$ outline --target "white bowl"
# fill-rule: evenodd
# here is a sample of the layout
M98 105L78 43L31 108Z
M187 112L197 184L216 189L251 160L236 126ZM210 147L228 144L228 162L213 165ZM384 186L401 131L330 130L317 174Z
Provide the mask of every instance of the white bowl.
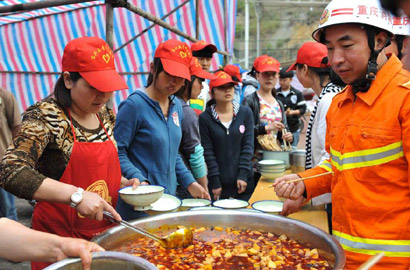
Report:
M262 160L257 163L261 166L272 166L285 165L285 161L281 160L269 159L271 160L265 159L267 160Z
M262 171L260 172L263 177L264 177L266 181L272 181L284 175L285 175L285 171L281 172L268 172Z
M183 199L182 202L182 204L179 210L182 211L184 211L194 207L200 207L207 206L211 205L211 201L206 199Z
M188 210L190 211L194 211L209 210L224 210L223 208L212 206L201 206L199 207L193 207Z
M155 202L162 196L164 191L164 187L156 185L140 185L134 191L131 186L125 187L119 190L119 194L122 200L124 200L126 203L134 206L134 210L139 211L143 211L151 208L151 204Z
M246 208L249 204L247 201L235 199L224 199L220 200L213 202L213 206L222 207L220 208L229 209L233 209Z
M265 170L267 171L272 170L276 170L285 171L286 169L284 165L281 165L281 167L277 166L261 166L260 165L259 170Z
M235 211L247 212L258 213L263 213L263 211L255 209L249 208L242 208L240 209L236 209Z
M286 165L286 169L289 169L290 167L290 159L289 161L290 156L290 152L288 151L265 151L264 149L263 154L263 160L280 160L284 161Z
M283 169L273 169L267 168L263 168L259 170L261 171L259 172L266 172L270 173L268 172L274 172L272 173L276 172L280 173L281 172L285 172L285 171L284 167Z
M283 202L274 200L265 200L261 201L258 201L252 204L252 208L258 210L265 212L265 213L278 214L282 211L283 207Z
M168 194L163 194L156 202L151 205L151 209L146 210L146 212L150 215L156 215L166 213L175 212L178 210L182 203L182 201L178 198L172 195Z

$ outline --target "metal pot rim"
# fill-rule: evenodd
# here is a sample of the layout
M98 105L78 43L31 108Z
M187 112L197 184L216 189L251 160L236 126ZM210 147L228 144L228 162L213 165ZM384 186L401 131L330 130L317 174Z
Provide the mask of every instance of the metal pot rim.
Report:
M335 269L339 269L344 266L346 257L343 249L336 239L321 229L301 221L280 216L263 213L256 213L231 210L205 210L201 211L186 211L169 213L135 220L130 222L134 225L140 226L147 230L154 230L162 225L168 225L177 224L187 226L187 223L197 223L201 226L208 226L202 224L210 223L214 226L218 226L218 219L223 223L239 221L240 222L235 224L229 223L229 227L246 228L250 223L254 227L260 227L260 231L268 231L269 227L278 226L282 224L286 224L286 230L293 230L299 232L308 231L316 239L322 239L319 241L324 241L335 257ZM116 237L124 237L126 233L125 228L119 226L106 230L91 240L103 245L111 242ZM295 238L290 234L284 233L288 236L304 244L302 239ZM248 223L239 224L241 221L247 221ZM305 241L305 244L310 243ZM220 225L225 227L226 225Z
M115 251L104 251L100 252L93 252L92 255L92 260L102 259L118 259L122 261L128 261L128 262L137 264L144 267L148 269L157 269L157 267L148 261L144 259L127 253ZM81 258L69 258L62 260L51 265L43 269L46 270L55 270L60 269L65 266L72 264L75 264L81 262Z

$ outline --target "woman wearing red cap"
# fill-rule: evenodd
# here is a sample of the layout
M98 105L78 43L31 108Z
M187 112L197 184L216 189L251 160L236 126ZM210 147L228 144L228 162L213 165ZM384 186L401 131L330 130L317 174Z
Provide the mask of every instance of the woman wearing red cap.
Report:
M280 63L275 59L266 55L259 58L254 67L255 69L255 75L260 85L260 88L252 94L245 97L242 104L250 107L253 113L254 120L255 150L262 149L256 139L258 135L270 133L278 134L278 138L292 143L293 138L292 133L289 132L283 135L282 132L283 129L288 129L287 124L286 116L283 104L275 98L276 94L275 86L278 79L278 75L280 66ZM260 174L258 173L254 175L257 182L260 177Z
M185 164L190 170L197 181L208 191L207 171L203 153L204 151L200 141L198 117L194 111L187 103L191 98L196 99L200 93L205 79L213 79L215 76L204 70L196 57L192 57L190 65L191 81L188 82L175 94L178 98L182 105L184 118L181 124L182 132L182 138L179 151ZM189 198L190 196L187 192L181 185L178 185L177 192L178 197L182 199Z
M257 67L259 61L264 58L268 56L266 55L262 55L255 58L251 71L248 72L243 79L242 86L240 93L240 102L242 102L245 97L250 95L257 91L259 88L259 83L256 77L256 65Z
M122 219L114 209L121 180L126 184L134 183L121 178L120 165L113 135L114 112L104 105L116 90L126 89L127 85L115 69L114 56L108 45L101 39L93 37L83 37L72 40L66 45L62 61L62 74L54 87L54 98L48 98L28 108L24 115L20 131L7 151L0 165L0 176L2 187L19 197L37 200L33 216L33 229L60 235L89 239L112 225L107 221L103 221L102 210L110 211L118 220ZM48 264L32 263L32 269L41 269Z
M233 102L234 94L234 85L238 83L233 81L231 77L223 71L217 71L215 79L211 79L210 83L211 93L215 104L211 105L199 117L201 140L204 150L204 154L208 169L208 174L209 186L214 200L223 199L232 197L248 201L254 189L253 173L251 160L253 153L253 119L251 109Z
M190 48L183 42L171 39L160 44L156 50L146 88L136 91L120 104L114 132L115 138L118 144L118 149L122 172L125 177L138 179L145 184L161 185L165 187L165 192L172 195L176 195L177 182L189 191L194 198L210 198L206 190L198 183L184 164L178 153L182 135L181 124L183 118L182 107L178 99L173 96L184 84L186 80L191 81L191 76L189 68L192 56ZM132 206L128 205L119 198L117 210L125 220L129 220L141 217L141 212L134 211Z
M331 80L331 69L328 63L328 52L326 46L317 42L305 42L298 51L296 61L288 70L296 70L296 75L304 88L312 88L319 98L311 114L307 129L306 138L306 170L314 167L328 158L329 156L325 149L326 121L326 115L333 98L342 88L338 85L334 84ZM332 221L331 216L331 194L327 193L312 199L312 206L327 204L326 207L328 214L329 229L330 233ZM286 201L282 214L288 215L299 210L304 200L300 200L296 202L292 201Z
M240 66L229 64L231 65L226 65L223 69L226 73L232 77L232 79L238 83L239 84L235 85L235 89L234 102L240 104L242 100L241 100L242 80L240 70Z

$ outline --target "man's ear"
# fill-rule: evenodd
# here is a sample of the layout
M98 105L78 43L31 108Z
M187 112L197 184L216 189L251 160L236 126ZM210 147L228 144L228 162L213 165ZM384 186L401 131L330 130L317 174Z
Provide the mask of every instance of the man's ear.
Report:
M388 39L388 34L386 32L382 31L376 35L375 36L375 50L379 50L383 48L386 44Z
M405 37L403 40L402 53L404 52L405 55L407 52L405 50L408 48L410 40L410 37Z
M66 72L63 72L63 78L65 86L67 89L71 89L74 85L74 84L70 76L70 73L68 71L64 71Z

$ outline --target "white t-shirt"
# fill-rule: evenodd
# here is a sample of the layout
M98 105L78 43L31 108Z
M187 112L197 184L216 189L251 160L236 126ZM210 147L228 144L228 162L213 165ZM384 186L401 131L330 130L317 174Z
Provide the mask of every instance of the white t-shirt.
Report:
M331 104L333 97L338 93L326 93L321 99L316 112L312 127L311 142L312 162L313 168L325 160L329 158L329 155L325 149L325 141L327 125L326 124L326 115ZM322 195L312 198L312 204L313 206L329 203L331 202L331 193L327 193Z
M290 89L286 91L282 90L281 91L282 95L285 97L287 97L290 93Z
M222 122L221 120L222 125L223 124L228 130L232 122L232 120L228 122Z
M204 101L204 111L206 107L206 103L210 100L210 89L208 83L205 81L203 81L202 84L203 87L200 94L199 93L198 99L200 99Z

